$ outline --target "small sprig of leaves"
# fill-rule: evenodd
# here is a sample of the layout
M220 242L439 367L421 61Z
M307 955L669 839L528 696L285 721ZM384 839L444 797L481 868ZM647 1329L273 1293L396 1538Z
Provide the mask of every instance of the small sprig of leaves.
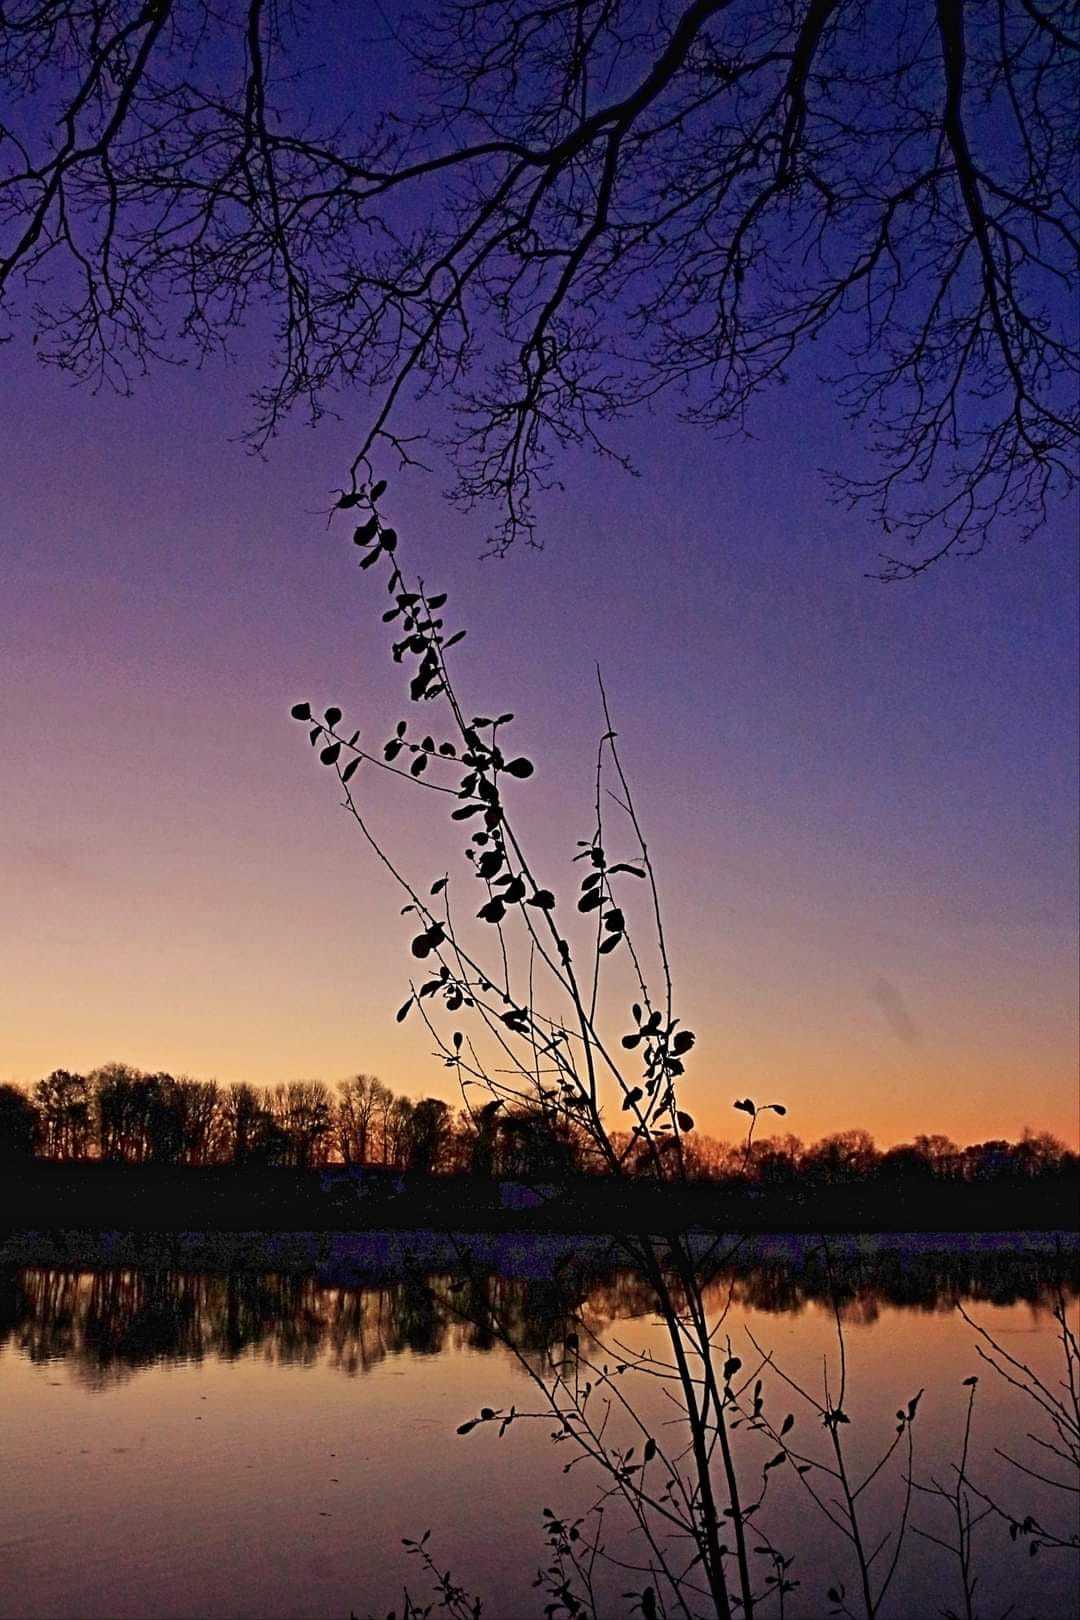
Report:
M647 1012L636 1002L630 1009L636 1028L622 1037L621 1043L624 1049L633 1050L642 1045L643 1087L633 1087L623 1099L623 1108L628 1109L645 1097L650 1099L646 1111L652 1113L673 1112L680 1131L684 1134L694 1129L694 1119L687 1113L677 1108L673 1082L685 1072L683 1060L697 1042L693 1031L678 1028L680 1020L676 1018L666 1021L658 1010Z
M645 873L639 868L625 862L618 862L609 866L604 848L596 839L590 842L578 840L579 853L573 860L589 859L593 869L582 881L577 910L585 915L596 911L603 935L598 946L599 953L606 954L611 953L625 936L626 926L623 911L615 902L610 883L612 877L621 873L644 879Z
M749 1097L733 1102L734 1108L745 1112L750 1115L752 1119L756 1119L765 1113L771 1111L780 1116L786 1115L787 1110L785 1105L774 1103L762 1105L756 1105L753 1100Z

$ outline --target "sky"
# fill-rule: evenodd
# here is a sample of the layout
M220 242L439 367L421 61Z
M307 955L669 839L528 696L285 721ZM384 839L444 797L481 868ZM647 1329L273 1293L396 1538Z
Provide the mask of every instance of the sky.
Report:
M385 504L413 563L471 631L458 660L468 704L515 710L512 738L538 765L515 799L551 888L568 893L575 840L591 836L592 758L600 723L594 668L601 665L665 897L679 1009L699 1037L685 1091L702 1129L733 1136L731 1099L785 1100L798 1135L863 1125L885 1142L930 1129L970 1140L1034 1127L1076 1136L1076 554L1067 513L1025 547L1001 543L972 563L943 565L911 585L885 587L864 578L876 548L864 521L827 507L818 472L836 428L809 399L805 411L770 416L755 443L719 446L660 417L636 430L637 481L592 463L568 467L567 492L545 511L546 549L482 561L478 523L447 508L435 477L397 476ZM23 336L8 348L3 562L3 938L0 1076L27 1083L58 1065L83 1070L113 1058L232 1083L375 1072L400 1092L453 1096L421 1025L392 1017L408 991L410 922L287 713L292 701L336 702L379 745L405 710L403 672L389 660L379 590L356 572L347 530L324 521L363 406L318 430L290 429L260 462L235 441L244 414L243 375L170 370L126 400L74 390L35 364ZM464 867L458 838L406 796L371 784L375 823L418 882Z
M943 563L912 583L886 587L867 578L883 546L867 518L829 505L820 469L851 457L853 439L805 378L757 410L750 442L721 442L677 424L662 406L625 432L640 478L582 457L563 464L566 489L543 504L544 551L482 559L483 521L450 508L437 475L393 473L385 508L414 567L471 632L456 661L468 708L516 712L511 738L538 766L514 798L546 883L569 902L576 840L590 837L600 663L665 899L679 1015L698 1035L684 1093L702 1129L738 1135L732 1099L782 1100L799 1136L862 1125L885 1143L936 1129L966 1141L1042 1128L1077 1141L1077 560L1075 510L1061 508L1026 546L1005 535L976 561ZM414 965L400 898L359 837L287 711L293 701L336 702L376 746L405 712L403 670L390 662L379 590L356 572L346 527L324 517L362 433L365 399L347 399L315 430L291 423L260 461L240 444L248 389L262 376L254 337L233 367L168 368L141 382L130 400L78 390L37 364L25 326L3 352L3 509L0 513L1 755L0 1079L30 1083L56 1066L85 1070L112 1059L232 1082L375 1073L399 1092L455 1096L421 1024L394 1022ZM449 870L467 882L459 837L408 796L364 780L376 827L419 885ZM615 973L616 1028L633 996Z

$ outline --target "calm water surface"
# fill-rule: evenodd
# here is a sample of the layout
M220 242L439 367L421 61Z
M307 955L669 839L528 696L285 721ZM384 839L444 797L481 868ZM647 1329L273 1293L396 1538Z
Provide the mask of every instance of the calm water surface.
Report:
M430 1528L436 1559L475 1588L494 1620L542 1615L544 1600L531 1585L544 1552L541 1511L581 1512L596 1494L582 1467L565 1474L566 1448L551 1444L551 1421L516 1424L501 1441L490 1424L463 1438L454 1429L482 1407L536 1409L527 1370L559 1347L572 1324L625 1348L664 1347L646 1288L629 1274L475 1278L462 1289L448 1276L381 1275L360 1286L331 1286L309 1277L198 1274L163 1270L27 1268L0 1272L0 1615L125 1620L174 1617L382 1615L425 1584L400 1542ZM896 1256L845 1274L840 1284L848 1369L851 1460L865 1468L895 1432L894 1412L922 1387L914 1476L946 1478L961 1435L968 1375L980 1374L971 1473L1011 1508L1074 1529L1076 1496L1047 1490L1007 1467L995 1447L1031 1462L1035 1410L980 1362L957 1300L1015 1357L1052 1382L1061 1374L1050 1303L1060 1281L1075 1308L1074 1280L1024 1258L957 1259ZM736 1350L753 1367L747 1328L789 1376L820 1393L824 1357L836 1368L836 1321L821 1275L776 1262L725 1274L712 1299ZM1018 1551L1000 1520L977 1531L981 1615L1056 1618L1075 1611L1075 1555ZM785 1468L771 1483L760 1521L780 1548L795 1555L791 1619L827 1615L826 1587L839 1580L855 1585L844 1545ZM928 1540L909 1537L886 1613L904 1620L937 1614L962 1601L953 1566ZM769 1368L762 1374L769 1414L795 1411L805 1452L825 1456L820 1423ZM892 1465L867 1494L868 1510L884 1534L904 1490L900 1470ZM672 1411L652 1378L634 1396L671 1444ZM774 1445L738 1435L740 1467L751 1489ZM605 1581L606 1615L629 1614L628 1575L616 1570ZM475 1322L494 1307L520 1355ZM944 1524L928 1502L917 1505L914 1524L940 1534Z

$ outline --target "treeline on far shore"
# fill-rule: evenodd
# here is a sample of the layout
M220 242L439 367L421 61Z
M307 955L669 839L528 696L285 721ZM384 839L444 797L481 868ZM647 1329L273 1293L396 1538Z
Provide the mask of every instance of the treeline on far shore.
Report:
M408 1099L368 1074L356 1074L332 1090L318 1080L300 1080L263 1090L246 1083L227 1086L110 1062L85 1075L58 1068L29 1088L0 1083L0 1157L12 1162L102 1163L116 1166L312 1170L335 1164L374 1167L420 1176L554 1184L603 1176L611 1167L596 1161L576 1124L556 1108L510 1108L496 1103L455 1111L439 1098ZM1073 1185L1080 1169L1080 1157L1048 1133L1026 1130L1018 1140L994 1139L961 1147L941 1134L920 1134L882 1151L864 1130L851 1129L806 1144L792 1133L727 1144L696 1131L680 1138L681 1180L737 1191L790 1191L856 1186L956 1184ZM628 1135L615 1139L628 1180L665 1180L663 1155L645 1151Z

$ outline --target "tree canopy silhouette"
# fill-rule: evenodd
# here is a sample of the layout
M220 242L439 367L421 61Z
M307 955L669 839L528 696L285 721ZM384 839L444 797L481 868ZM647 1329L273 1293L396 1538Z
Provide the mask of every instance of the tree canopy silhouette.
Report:
M944 555L977 552L995 527L1027 534L1076 477L1077 365L1070 284L1079 245L1072 167L1076 51L1069 6L1049 0L916 0L898 7L867 0L686 0L668 7L613 0L442 0L393 26L409 88L379 108L362 42L354 60L319 69L320 10L301 16L265 0L211 7L203 0L10 0L0 11L0 300L30 303L42 357L78 377L123 387L152 360L213 352L268 305L277 321L275 367L256 397L252 436L262 442L297 405L318 416L335 390L360 385L372 394L353 469L354 489L381 449L416 456L412 394L436 395L462 502L496 502L493 546L536 535L536 497L574 445L623 458L612 424L663 395L709 430L741 430L755 395L812 367L864 431L864 451L832 476L842 496L870 507L894 541L882 577L909 577Z
M266 1088L238 1082L230 1087L110 1061L86 1075L56 1069L29 1089L0 1082L0 1158L5 1154L69 1162L103 1160L132 1165L275 1167L309 1170L331 1164L548 1184L607 1173L582 1130L550 1107L520 1101L510 1107L496 1099L453 1115L446 1101L430 1097L412 1100L363 1071L339 1082L336 1097L321 1081L301 1080ZM1079 1157L1051 1134L1026 1128L1017 1141L997 1138L961 1146L941 1133L923 1134L883 1150L864 1129L848 1129L805 1144L797 1135L753 1136L753 1122L746 1138L723 1142L699 1130L681 1140L682 1176L691 1181L776 1187L919 1179L971 1183L1076 1179ZM624 1173L633 1178L664 1179L675 1171L630 1130L610 1132ZM745 1113L747 1098L733 1105Z

